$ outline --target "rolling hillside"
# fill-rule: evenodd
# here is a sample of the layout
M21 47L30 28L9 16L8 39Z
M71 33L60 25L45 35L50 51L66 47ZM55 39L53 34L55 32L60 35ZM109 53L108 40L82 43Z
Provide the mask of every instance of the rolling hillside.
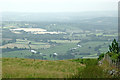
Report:
M2 68L3 72L2 77L5 78L65 78L70 77L74 75L78 72L78 69L82 70L85 66L85 65L78 63L68 60L53 61L39 60L30 59L10 58L4 58L3 60L3 64Z
M2 63L2 78L103 78L107 77L108 79L107 73L106 75L103 71L103 68L99 66L98 65L98 60L96 59L79 59L63 60L57 60L53 61L43 60L26 59L20 58L3 58Z

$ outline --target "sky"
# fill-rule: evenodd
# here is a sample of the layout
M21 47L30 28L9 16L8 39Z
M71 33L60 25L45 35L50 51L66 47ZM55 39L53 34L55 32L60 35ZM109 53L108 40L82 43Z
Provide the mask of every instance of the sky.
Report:
M0 0L0 11L7 12L5 11L10 12L76 12L91 11L112 11L117 10L118 6L118 1L120 0Z

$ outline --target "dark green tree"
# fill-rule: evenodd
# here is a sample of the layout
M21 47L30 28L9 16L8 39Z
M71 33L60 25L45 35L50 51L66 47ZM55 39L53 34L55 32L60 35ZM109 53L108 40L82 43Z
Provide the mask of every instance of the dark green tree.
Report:
M116 39L113 40L111 45L109 45L109 51L117 54L119 53L118 41L117 43Z

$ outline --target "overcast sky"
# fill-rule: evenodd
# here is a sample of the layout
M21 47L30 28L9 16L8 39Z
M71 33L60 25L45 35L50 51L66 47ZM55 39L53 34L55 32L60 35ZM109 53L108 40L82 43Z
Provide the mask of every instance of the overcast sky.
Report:
M118 2L120 0L0 0L0 11L8 11L13 12L11 11L18 12L74 12L89 11L110 11L117 10Z

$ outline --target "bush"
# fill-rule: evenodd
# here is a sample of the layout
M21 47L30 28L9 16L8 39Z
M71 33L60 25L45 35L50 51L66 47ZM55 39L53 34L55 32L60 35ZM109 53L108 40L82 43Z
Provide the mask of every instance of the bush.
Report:
M93 66L98 64L98 60L96 59L83 59L83 63L87 65L85 66Z
M108 52L110 53L107 53L110 57L115 54L112 52Z
M119 51L118 42L117 43L116 39L113 40L111 45L109 45L109 50L110 52L114 52L116 54L117 53L118 55Z
M114 54L111 56L112 60L114 60L118 59L119 54L118 56L118 54Z
M74 78L104 78L104 73L102 68L97 65L98 64L98 60L96 59L79 59L81 60L76 60L76 62L80 61L81 62L82 60L83 64L86 64L86 67L84 69L80 70L77 71L79 72L75 75L71 77ZM75 61L75 60L74 59L74 61Z
M98 64L98 60L96 59L74 59L70 61L73 61L78 62L82 64L85 64L86 66L89 65L97 65Z
M103 69L98 66L99 65L95 65L93 66L87 66L82 72L80 76L82 78L103 78Z
M100 57L98 59L99 61L104 58L104 53L98 56Z

